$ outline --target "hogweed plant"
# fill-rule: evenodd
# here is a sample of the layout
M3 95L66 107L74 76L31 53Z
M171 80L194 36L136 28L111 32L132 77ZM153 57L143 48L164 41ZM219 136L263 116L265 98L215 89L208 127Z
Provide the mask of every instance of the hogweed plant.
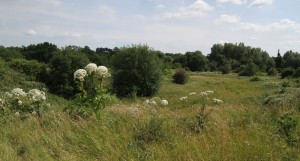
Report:
M18 117L26 118L28 116L33 115L42 116L42 115L50 105L45 102L46 98L45 92L42 91L38 89L32 89L30 90L26 93L23 89L19 88L14 88L11 92L7 92L6 91L5 96L0 102L0 111L1 115L9 115L13 114Z
M199 110L198 114L196 116L196 120L191 127L192 130L198 133L205 128L205 124L207 121L208 116L213 112L213 109L207 109L207 104L211 102L215 104L222 104L223 102L222 100L214 98L212 99L210 98L211 96L214 92L209 90L208 91L202 92L200 92L197 96L197 93L196 92L192 92L188 95L191 96L195 95L193 96L199 97L196 99L200 99L201 104ZM188 100L188 96L185 96L180 98L181 101L186 101Z
M113 95L110 95L107 91L103 84L104 84L104 79L105 79L110 76L108 69L104 66L98 66L97 68L97 65L93 63L89 63L84 69L78 69L74 74L74 81L76 82L77 86L77 92L75 101L76 105L71 108L71 113L74 114L79 114L82 116L86 117L90 115L92 113L94 113L97 119L99 120L101 111L102 110L106 107L106 103L114 101L117 98Z

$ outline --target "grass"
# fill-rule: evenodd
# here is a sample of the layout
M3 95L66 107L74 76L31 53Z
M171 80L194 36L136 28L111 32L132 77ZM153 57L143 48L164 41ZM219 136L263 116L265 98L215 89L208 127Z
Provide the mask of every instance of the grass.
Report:
M169 106L152 107L144 102L144 98L139 98L135 100L122 100L106 108L102 115L101 120L89 119L75 120L70 118L63 110L70 102L59 97L48 94L48 102L52 105L50 110L43 118L32 117L22 120L14 116L6 116L1 118L0 139L0 160L201 160L206 161L213 160L298 160L300 156L299 143L292 147L287 144L284 138L279 134L276 120L284 110L274 112L274 107L262 105L259 98L266 93L273 93L281 82L278 78L260 76L261 81L250 81L250 77L239 77L234 74L222 75L218 73L190 73L190 78L187 84L183 85L172 84L171 78L166 77L157 96L168 100ZM192 92L200 93L209 90L215 91L208 97L222 99L224 104L217 104L207 101L205 112L213 110L205 123L205 127L199 132L195 132L190 128L196 124L196 116L203 101L198 95L188 95ZM146 138L150 135L160 137L153 140L137 139L137 135ZM188 101L180 101L179 97L188 96ZM5 89L13 88L14 84L8 84ZM292 107L283 107L287 110L293 110ZM299 123L299 113L295 110L298 117Z

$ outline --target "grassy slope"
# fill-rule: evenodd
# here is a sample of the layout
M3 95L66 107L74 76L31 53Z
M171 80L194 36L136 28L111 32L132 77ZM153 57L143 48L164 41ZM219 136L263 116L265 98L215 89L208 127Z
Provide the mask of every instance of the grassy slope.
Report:
M271 111L260 106L257 102L257 97L270 90L265 84L279 81L274 78L264 78L264 81L250 82L248 78L239 78L235 75L222 75L210 73L199 74L195 73L190 78L189 82L185 85L176 85L171 83L170 79L166 78L160 91L157 96L169 100L169 106L156 108L158 120L162 121L162 131L164 135L160 140L147 143L138 142L134 138L139 128L145 124L151 117L151 113L154 109L144 103L144 99L122 101L107 108L103 113L101 121L89 120L72 120L61 110L70 102L48 94L52 110L42 118L30 118L24 121L14 117L2 118L0 132L0 159L5 160L281 160L288 157L293 159L297 156L290 156L290 154L300 154L299 149L291 150L277 133L276 127L271 115ZM191 131L189 127L195 123L201 101L197 95L189 96L191 92L199 93L208 90L213 90L214 94L209 97L222 99L225 103L220 105L208 103L208 109L213 109L205 125L205 129L198 133ZM187 102L183 102L178 99L184 96L188 96ZM6 88L14 85L10 84Z

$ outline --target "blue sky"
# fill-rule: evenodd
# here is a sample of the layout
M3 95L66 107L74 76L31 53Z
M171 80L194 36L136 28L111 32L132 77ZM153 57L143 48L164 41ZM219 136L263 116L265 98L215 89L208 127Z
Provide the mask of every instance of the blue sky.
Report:
M213 44L229 42L234 43L244 42L248 46L259 47L268 52L272 56L276 56L278 48L283 53L288 50L300 52L300 17L297 13L299 12L300 1L296 0L0 0L0 45L9 46L19 46L39 43L47 41L55 44L61 47L68 45L88 46L92 49L99 47L120 47L135 44L146 44L153 48L164 52L183 53L190 51L200 50L204 54L208 54Z

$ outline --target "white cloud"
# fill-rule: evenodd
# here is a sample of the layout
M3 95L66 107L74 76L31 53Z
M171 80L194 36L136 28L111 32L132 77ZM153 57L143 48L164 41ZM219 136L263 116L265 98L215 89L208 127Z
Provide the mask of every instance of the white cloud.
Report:
M180 8L179 11L175 12L172 12L166 13L164 17L167 18L180 18L197 17L201 17L206 15L207 13L208 12L213 10L215 8L211 6L204 1L202 0L198 0L191 5L187 7Z
M37 32L31 29L32 30L28 30L25 34L29 36L32 36L37 35Z
M155 8L159 9L163 8L167 7L166 6L162 4L158 4Z
M238 23L240 18L238 17L240 16L233 15L229 15L224 14L220 15L217 21L217 22L221 22L222 24L222 22L229 23Z
M255 0L248 6L251 7L262 7L267 6L272 4L272 0Z
M240 29L248 30L261 31L266 31L281 30L290 29L295 30L296 33L300 28L300 24L296 23L296 22L289 19L283 19L278 22L276 22L269 24L263 25L251 23L240 23Z
M223 3L221 4L228 3L234 4L237 5L246 4L247 2L247 0L217 0L218 3Z

